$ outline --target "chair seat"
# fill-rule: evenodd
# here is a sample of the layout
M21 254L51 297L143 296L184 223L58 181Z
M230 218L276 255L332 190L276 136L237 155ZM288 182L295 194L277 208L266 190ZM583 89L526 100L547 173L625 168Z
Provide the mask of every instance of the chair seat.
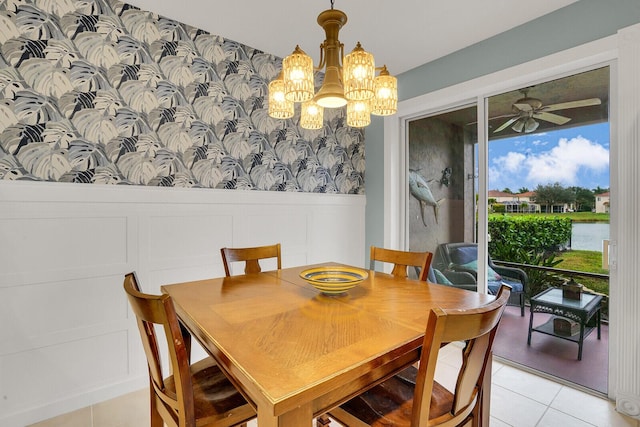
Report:
M367 425L379 427L400 426L409 426L411 422L412 404L411 406L418 370L412 366L398 374L340 406L340 409L345 411L362 421ZM434 419L451 411L454 397L452 393L434 380L433 390L430 403L430 418Z
M227 420L232 422L226 425L234 425L233 419L239 424L255 417L255 411L227 378L210 356L191 365L191 372L193 388L195 417L199 426L205 426L219 419L224 415ZM165 379L166 392L176 394L174 376Z

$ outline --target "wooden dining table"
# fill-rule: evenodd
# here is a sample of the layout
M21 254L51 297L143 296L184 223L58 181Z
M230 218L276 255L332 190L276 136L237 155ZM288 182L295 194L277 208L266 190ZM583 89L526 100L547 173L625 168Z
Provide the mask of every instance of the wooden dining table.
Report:
M252 274L187 282L162 286L162 291L172 296L179 319L189 331L214 358L230 379L257 410L259 427L290 427L311 426L313 418L324 413L382 380L416 362L419 358L429 312L432 307L467 309L478 307L492 300L493 296L407 279L399 279L384 273L369 271L368 278L344 294L333 296L322 294L299 276L302 271L312 267L342 264L326 263ZM487 396L483 396L487 413L482 416L488 420Z

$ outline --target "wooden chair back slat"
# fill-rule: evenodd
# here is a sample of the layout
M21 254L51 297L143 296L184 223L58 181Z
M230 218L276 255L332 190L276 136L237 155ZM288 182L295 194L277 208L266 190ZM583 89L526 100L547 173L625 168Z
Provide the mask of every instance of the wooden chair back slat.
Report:
M262 259L277 258L277 269L281 269L281 246L279 242L278 244L257 247L237 248L221 248L221 254L226 276L230 278L230 263L235 262L245 262L244 274L261 273L261 267L258 261Z
M409 277L408 267L417 267L419 270L418 279L426 282L433 255L431 252L415 252L394 250L371 246L370 253L370 269L375 271L375 261L394 264L392 274L397 277L404 278Z

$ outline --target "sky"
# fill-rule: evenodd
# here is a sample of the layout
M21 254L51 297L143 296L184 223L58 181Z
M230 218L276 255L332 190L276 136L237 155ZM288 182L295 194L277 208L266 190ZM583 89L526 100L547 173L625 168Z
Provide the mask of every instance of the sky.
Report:
M542 133L523 134L515 137L489 141L489 190L502 190L506 188L516 192L524 186L532 192L538 184L545 185L557 182L566 187L575 186L591 189L598 187L609 188L609 151L610 145L609 122Z

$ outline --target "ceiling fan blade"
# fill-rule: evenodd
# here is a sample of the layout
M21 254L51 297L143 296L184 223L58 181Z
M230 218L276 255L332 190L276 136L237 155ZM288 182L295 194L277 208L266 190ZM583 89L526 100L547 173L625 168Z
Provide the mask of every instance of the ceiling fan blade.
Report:
M533 108L530 104L526 103L513 103L515 104L511 104L520 111L524 112L528 112L533 110Z
M505 114L492 117L489 117L488 119L489 121L494 120L510 117L514 117L514 114L512 113L508 114ZM465 125L469 126L471 125L475 125L479 122L476 121L472 121L474 122L465 123Z
M518 116L511 113L508 114L498 115L497 116L489 117L488 120L494 120L504 118Z
M505 129L515 122L519 119L519 116L515 117L514 117L504 123L499 127L492 132L495 133L496 133L501 131Z
M553 123L558 125L562 125L570 121L571 118L566 117L544 111L534 113L534 117L538 119Z
M553 111L574 108L590 106L599 105L601 104L601 100L598 98L591 98L582 100L566 102L545 106L540 109L543 111Z

